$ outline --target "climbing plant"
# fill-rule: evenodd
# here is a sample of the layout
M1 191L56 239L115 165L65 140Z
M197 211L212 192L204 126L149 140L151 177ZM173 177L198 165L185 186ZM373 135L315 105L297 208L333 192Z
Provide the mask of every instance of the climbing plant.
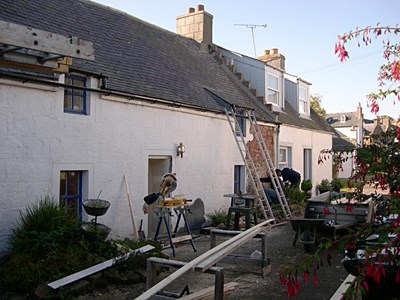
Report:
M352 203L370 198L374 201L378 210L372 222L359 227L336 240L329 239L322 243L313 255L304 255L301 261L295 266L285 266L280 273L281 283L286 286L288 296L295 296L301 287L301 276L304 282L310 277L316 285L318 281L318 273L325 260L329 265L331 260L330 249L336 247L345 254L347 259L355 262L354 271L356 278L344 295L343 299L355 299L360 292L366 298L372 299L378 295L380 299L385 299L385 294L390 299L400 294L399 288L400 284L400 180L400 123L398 119L397 127L378 136L373 136L371 143L355 150L336 152L330 149L322 150L318 159L318 163L324 163L329 157L333 157L336 166L340 168L343 163L350 158L354 158L355 164L353 175L349 180L349 187L357 187L355 193L348 193L349 211ZM400 34L400 28L388 26L384 27L378 23L374 28L370 26L339 35L335 47L335 53L342 63L351 57L346 48L348 42L356 40L359 46L371 44L374 39L381 39L383 46L383 55L385 62L378 70L378 89L367 96L367 103L373 113L378 113L380 101L391 97L400 102L400 43L389 40L389 36L396 37ZM389 197L384 197L376 193L369 195L362 194L364 184L372 184L385 190L390 190ZM372 236L377 238L374 243L366 241ZM362 248L364 252L356 252Z

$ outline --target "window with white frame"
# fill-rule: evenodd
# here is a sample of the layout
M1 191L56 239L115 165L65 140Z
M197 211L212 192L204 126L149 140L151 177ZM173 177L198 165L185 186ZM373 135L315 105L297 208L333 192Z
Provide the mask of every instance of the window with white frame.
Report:
M291 147L280 147L279 150L279 169L282 169L286 167L291 167Z
M303 152L304 157L303 158L304 164L303 173L304 179L312 179L312 150L310 149L304 149L304 154Z
M300 87L299 90L299 113L306 114L310 113L309 112L308 96L308 92L306 88L302 87Z
M241 193L245 193L246 189L245 188L245 166L243 165L235 165L234 168L234 193L237 194Z
M64 91L64 112L80 114L87 114L87 94L84 88L86 87L86 77L74 75L65 75L65 84L72 87L66 87Z
M267 89L267 103L279 104L279 77L271 74L268 74L267 79L268 88Z

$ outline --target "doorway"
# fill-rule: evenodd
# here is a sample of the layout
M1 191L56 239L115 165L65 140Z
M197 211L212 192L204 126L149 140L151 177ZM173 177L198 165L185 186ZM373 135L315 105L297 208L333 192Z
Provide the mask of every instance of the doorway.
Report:
M154 193L158 193L160 189L160 185L162 181L162 176L166 174L172 172L172 156L150 156L148 162L148 194ZM158 219L154 213L154 207L160 204L156 200L156 202L148 206L148 237L153 238L155 234ZM163 233L165 230L162 225L160 233Z

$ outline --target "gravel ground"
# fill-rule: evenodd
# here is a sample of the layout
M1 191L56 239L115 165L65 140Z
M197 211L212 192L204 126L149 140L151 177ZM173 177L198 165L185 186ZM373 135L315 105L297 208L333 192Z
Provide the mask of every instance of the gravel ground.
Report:
M287 299L286 288L279 283L279 271L282 265L296 264L296 260L303 251L303 245L299 243L292 247L294 233L289 222L288 224L274 227L268 234L267 242L268 256L271 262L271 273L263 278L259 267L251 267L220 263L216 266L224 268L225 283L232 282L238 282L236 288L227 295L227 299ZM326 264L318 270L318 282L315 288L312 280L308 280L301 288L300 292L294 299L322 300L331 298L348 274L343 267L340 260L342 256L337 250L331 251L332 261L331 267ZM76 298L80 300L97 299L107 300L124 299L134 299L146 290L145 283L116 286L109 285L106 290L102 289ZM189 272L171 283L165 290L169 292L180 293L187 284L191 293L214 285L214 275L195 272ZM164 250L165 254L171 255L171 259L188 262L209 250L209 235L201 234L195 236L194 242L198 252L194 252L189 242L176 247L176 256L172 257L170 248ZM261 239L253 239L237 250L235 254L250 255L256 250L261 250ZM175 269L160 274L159 280L171 274ZM218 236L218 243L224 242L224 238ZM302 283L302 274L300 278Z

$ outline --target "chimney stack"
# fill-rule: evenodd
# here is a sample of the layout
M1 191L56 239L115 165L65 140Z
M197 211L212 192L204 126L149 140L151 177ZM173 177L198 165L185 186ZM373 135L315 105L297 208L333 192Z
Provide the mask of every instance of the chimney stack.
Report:
M259 59L259 60L264 62L269 65L273 66L282 70L285 70L285 56L284 56L281 54L279 52L277 48L273 48L270 50L264 50L263 55L257 58Z
M192 7L188 8L187 13L181 16L176 17L176 32L181 35L191 38L201 43L212 44L212 26L213 16L205 11L204 10L204 5L197 5L196 10Z

